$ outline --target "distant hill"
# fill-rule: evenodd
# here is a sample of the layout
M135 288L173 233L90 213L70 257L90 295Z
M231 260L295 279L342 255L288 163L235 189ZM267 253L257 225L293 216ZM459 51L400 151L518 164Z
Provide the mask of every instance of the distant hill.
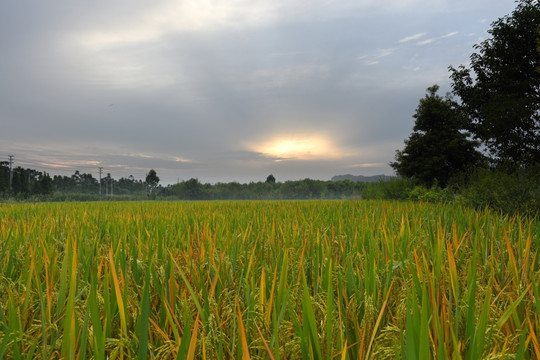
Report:
M373 182L386 181L391 180L396 178L395 176L381 175L368 176L358 175L357 176L349 174L345 174L347 175L338 175L331 178L332 181L338 181L349 180L355 182Z

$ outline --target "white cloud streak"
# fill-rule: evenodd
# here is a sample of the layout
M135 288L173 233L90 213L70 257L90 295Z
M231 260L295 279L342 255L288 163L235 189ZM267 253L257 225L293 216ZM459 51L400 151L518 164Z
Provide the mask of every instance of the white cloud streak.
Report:
M416 44L421 46L433 43L434 41L435 43L435 39L425 39L427 40L420 41L416 43Z
M446 38L452 37L458 35L459 33L460 32L454 31L440 37L441 39Z
M363 60L366 65L376 65L380 63L380 59L390 56L398 49L395 48L388 48L384 49L377 49L373 55L365 55L358 57L358 60Z
M425 32L421 32L423 33L419 33L409 36L408 36L399 40L399 43L403 43L416 40L428 34Z

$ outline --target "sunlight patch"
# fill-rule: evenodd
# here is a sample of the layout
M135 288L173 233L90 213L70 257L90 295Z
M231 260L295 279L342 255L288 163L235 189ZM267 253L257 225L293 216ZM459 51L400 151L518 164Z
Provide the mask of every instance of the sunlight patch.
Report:
M277 137L262 143L250 146L250 150L257 152L267 157L274 158L278 161L287 160L302 160L333 159L338 158L343 155L335 145L327 138L323 136L305 136L303 137Z

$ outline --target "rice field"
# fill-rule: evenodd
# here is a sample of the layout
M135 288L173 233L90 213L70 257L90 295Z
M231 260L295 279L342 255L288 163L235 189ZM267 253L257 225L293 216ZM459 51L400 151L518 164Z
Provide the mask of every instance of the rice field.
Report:
M373 201L303 201L225 202L137 202L33 204L0 204L0 359L419 359L540 359L540 259L540 222L516 217L504 217L489 211L476 211L452 205Z

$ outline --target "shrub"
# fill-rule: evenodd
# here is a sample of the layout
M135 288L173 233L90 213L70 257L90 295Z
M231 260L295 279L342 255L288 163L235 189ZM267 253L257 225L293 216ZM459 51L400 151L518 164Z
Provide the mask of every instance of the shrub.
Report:
M409 199L415 201L438 202L450 202L454 200L454 195L452 191L448 188L442 189L436 182L431 188L427 188L423 186L416 186L410 191L409 195Z
M382 181L375 183L367 184L362 193L362 198L367 199L383 199L400 200L404 200L408 199L410 193L414 187L414 184L412 180L398 178L398 179L386 181Z
M507 213L520 213L526 215L536 215L540 213L540 168L521 170L510 173L503 170L494 170L486 169L480 170L460 192L462 196L460 200L466 204L479 208L488 207Z

